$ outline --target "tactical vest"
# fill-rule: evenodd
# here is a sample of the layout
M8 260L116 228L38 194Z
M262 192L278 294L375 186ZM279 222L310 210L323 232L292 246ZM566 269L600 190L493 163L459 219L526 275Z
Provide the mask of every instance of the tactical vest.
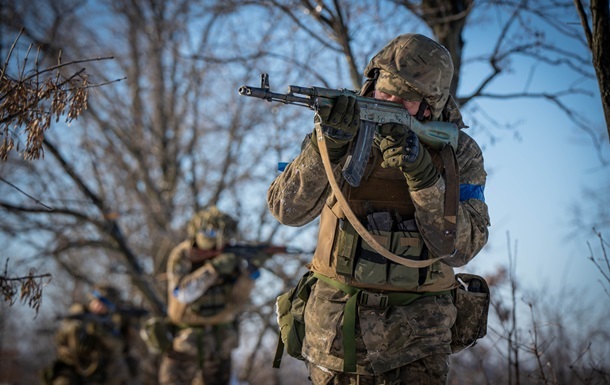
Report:
M122 356L125 347L126 339L122 332L123 320L119 314L101 315L90 313L83 304L73 304L70 308L70 315L62 321L55 337L57 348L57 359L70 366L78 375L89 378L93 376L102 377L106 375L105 371L110 360Z
M454 276L453 269L439 261L427 267L418 269L397 264L376 253L357 233L352 227L335 200L330 199L321 213L317 248L309 268L313 271L345 284L360 288L389 291L436 292L451 289L454 285ZM414 260L423 260L434 257L427 248L415 222L415 207L411 199L403 173L398 168L381 168L382 155L378 147L373 147L364 177L357 188L344 183L342 191L349 205L355 214L379 243L398 256ZM370 222L379 213L388 213L384 218L391 220L381 230ZM441 171L443 167L442 160L437 152L430 150L435 166Z
M223 281L213 286L197 300L190 304L185 304L178 301L173 294L173 288L168 288L168 316L174 324L185 326L196 326L215 325L233 322L235 318L249 299L249 295L253 287L253 282L247 272L239 271L233 276L224 278ZM194 264L191 268L191 273L201 266L200 264Z

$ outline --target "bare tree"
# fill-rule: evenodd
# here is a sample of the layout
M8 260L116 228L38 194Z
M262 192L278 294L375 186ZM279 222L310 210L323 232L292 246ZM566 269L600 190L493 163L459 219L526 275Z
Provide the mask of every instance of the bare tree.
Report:
M511 243L510 237L506 237L509 243L508 257L510 266L501 268L486 277L491 288L492 298L488 335L475 346L451 357L452 365L449 385L494 384L523 385L572 384L579 385L606 384L610 383L610 369L608 362L610 333L604 320L608 317L608 307L596 306L584 299L583 293L565 289L556 296L544 291L536 292L526 291L517 279L516 271L517 259L517 242Z
M594 229L595 234L599 240L601 257L597 257L593 251L590 244L589 245L590 254L589 258L594 264L601 275L600 282L607 296L610 298L610 257L608 254L608 242L604 238L602 234Z
M0 172L2 178L0 204L3 219L0 228L7 245L21 245L15 260L64 272L73 279L60 281L68 296L74 287L84 288L101 279L111 280L127 290L130 298L141 298L153 313L163 314L165 310L164 261L171 248L184 239L186 222L194 211L209 204L216 204L240 219L244 240L267 241L275 235L279 225L272 221L264 205L264 192L276 170L276 158L286 152L284 143L295 139L271 129L253 131L267 118L236 97L238 85L260 73L263 63L243 65L260 56L259 45L240 32L243 22L191 1L146 3L117 0L96 4L95 12L75 1L40 2L41 8L48 7L53 11L41 17L18 2L9 2L1 9L3 21L18 21L27 26L23 42L40 48L40 60L47 63L59 49L72 57L115 56L115 61L88 63L90 77L105 80L126 76L126 81L95 89L90 95L86 112L69 127L62 125L44 135L45 162L32 163L10 157ZM115 24L94 23L92 14L122 21ZM279 126L289 128L287 112L273 118ZM233 48L234 41L241 42L242 48ZM260 39L270 39L264 32Z
M582 1L578 0L574 0L574 4L578 12L584 32L588 46L592 53L592 61L597 77L600 90L602 105L605 117L607 127L608 139L610 139L610 53L607 48L610 47L610 4L608 0L590 0L590 14L588 14Z
M551 101L577 122L577 114L560 101L562 96L586 91L568 84L555 94L527 92L527 82L522 93L504 94L492 86L494 81L511 70L511 55L525 55L550 65L562 65L587 78L590 63L550 45L532 27L526 16L554 19L541 11L565 10L563 1L557 8L536 9L527 2L504 3L502 11L494 10L495 2L451 3L380 1L196 1L188 0L135 2L126 0L105 0L92 5L78 0L40 1L35 10L16 1L3 2L2 27L15 31L26 25L27 41L40 49L41 61L50 64L62 50L65 63L80 57L115 57L112 61L87 62L88 77L102 83L123 77L127 80L96 89L89 94L87 110L69 127L61 125L44 136L45 162L29 162L9 158L0 176L29 195L0 182L0 235L11 245L25 245L17 251L22 262L57 269L71 279L61 281L66 293L100 279L113 279L129 290L131 298L140 298L154 312L163 313L165 305L163 273L167 252L184 237L184 224L194 211L212 202L239 218L244 241L313 242L316 224L294 232L280 227L267 213L264 194L276 172L275 163L293 158L312 120L310 111L275 106L238 97L238 86L256 81L261 72L270 72L273 87L293 84L359 88L362 83L362 68L380 47L399 33L418 31L435 36L451 50L457 69L454 87L458 90L460 75L472 61L488 63L489 73L482 73L479 85L456 96L465 109L479 98L536 98ZM245 321L254 327L248 337L247 363L264 361L277 338L272 307L274 297L297 280L306 260L280 256L268 263L268 285L260 285ZM482 23L497 11L503 26L497 44L481 57L464 57L464 31L473 23ZM564 61L541 53L542 48L566 56ZM253 371L245 365L242 375L255 381Z

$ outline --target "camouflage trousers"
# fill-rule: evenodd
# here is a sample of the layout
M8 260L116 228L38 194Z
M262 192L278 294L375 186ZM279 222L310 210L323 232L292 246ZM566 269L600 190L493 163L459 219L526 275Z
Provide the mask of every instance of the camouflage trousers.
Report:
M159 385L228 385L231 377L231 352L238 344L238 331L235 325L231 324L208 326L200 328L186 328L179 331L173 340L172 349L163 356L159 371Z
M309 375L313 385L446 385L449 368L448 359L448 355L432 355L409 364L379 375L369 375L344 373L331 371L311 364L308 365Z
M355 373L367 376L373 376L388 373L398 368L402 368L427 357L445 357L451 353L452 326L456 320L457 311L450 294L423 296L405 305L378 306L358 303L355 316L346 317L346 305L350 297L342 291L318 279L313 287L304 311L305 331L302 354L309 363L333 372L345 372L344 363L344 321L354 322L355 354L356 364ZM440 364L434 367L445 367Z

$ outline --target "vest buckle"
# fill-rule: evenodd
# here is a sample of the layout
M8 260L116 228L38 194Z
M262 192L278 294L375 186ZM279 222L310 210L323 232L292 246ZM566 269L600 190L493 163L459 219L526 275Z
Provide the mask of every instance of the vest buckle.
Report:
M378 307L388 307L388 295L382 293L376 292L372 292L363 290L359 292L358 298L358 302L361 306Z

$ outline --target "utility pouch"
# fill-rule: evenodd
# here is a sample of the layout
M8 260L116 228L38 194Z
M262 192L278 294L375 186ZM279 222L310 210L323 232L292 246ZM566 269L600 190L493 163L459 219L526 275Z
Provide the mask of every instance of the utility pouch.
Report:
M419 232L400 231L392 234L392 242L391 251L398 255L406 258L418 260L422 253L424 243ZM420 278L420 270L412 268L394 263L390 263L390 267L388 273L388 283L406 287L414 287L418 285Z
M314 276L312 272L306 272L301 278L295 287L277 297L275 310L279 329L279 337L275 357L273 363L273 368L279 368L281 361L284 347L289 355L300 360L305 360L301 354L305 332L304 312L312 287L317 280Z
M490 293L488 284L482 277L470 274L461 273L456 275L456 280L459 285L453 292L454 303L457 309L457 315L456 320L452 328L452 340L451 345L452 353L456 353L467 348L475 345L478 339L482 338L486 335L488 314L490 301Z
M164 353L170 349L174 337L173 326L168 318L155 316L156 317L151 317L145 321L140 331L140 336L151 353L158 354Z
M357 282L368 284L382 284L386 283L386 273L387 275L386 259L369 246L366 242L362 241L362 245L354 272L354 277ZM376 231L376 234L371 234L381 245L387 249L389 249L391 245L391 239L392 233L389 231Z
M359 240L358 234L349 222L345 220L341 220L337 232L337 243L336 247L337 251L337 263L336 270L338 274L345 276L351 277L353 273L354 258Z

